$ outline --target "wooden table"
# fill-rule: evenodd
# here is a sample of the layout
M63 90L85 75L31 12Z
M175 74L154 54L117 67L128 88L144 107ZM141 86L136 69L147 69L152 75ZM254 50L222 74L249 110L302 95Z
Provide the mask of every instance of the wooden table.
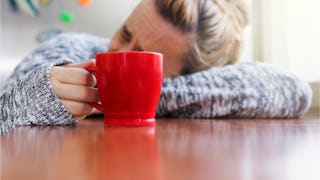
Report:
M104 127L102 118L96 118L84 120L74 127L21 127L1 138L1 180L64 180L107 179L116 180L120 179L177 180L197 179L202 180L226 180L320 180L320 117L311 116L300 119L274 120L252 119L218 119L214 120L184 119L157 119L157 127L146 127L132 128L122 127L116 128Z

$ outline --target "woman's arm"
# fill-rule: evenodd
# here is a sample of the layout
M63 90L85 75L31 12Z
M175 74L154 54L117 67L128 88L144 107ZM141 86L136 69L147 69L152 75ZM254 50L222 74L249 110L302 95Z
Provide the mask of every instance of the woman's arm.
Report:
M53 91L50 81L50 72L52 67L56 65L63 65L74 62L79 62L93 57L96 53L105 51L108 46L108 40L84 34L63 34L42 44L18 65L3 88L0 92L0 134L4 134L18 125L46 125L69 124L75 124L75 118L67 111ZM73 61L69 60L70 57Z
M75 120L73 116L67 112L65 108L61 104L58 99L53 92L50 83L50 68L54 65L47 64L39 66L23 77L20 77L16 83L6 87L2 92L1 90L0 99L1 104L0 111L0 120L1 126L0 133L3 134L14 128L19 125L46 125L69 124L74 124Z
M247 118L279 118L300 117L307 111L310 105L312 96L312 92L308 84L294 75L269 65L261 63L243 63L241 64L231 65L219 68L212 68L208 70L193 74L164 80L160 101L157 112L158 117L176 117L199 118L230 117Z

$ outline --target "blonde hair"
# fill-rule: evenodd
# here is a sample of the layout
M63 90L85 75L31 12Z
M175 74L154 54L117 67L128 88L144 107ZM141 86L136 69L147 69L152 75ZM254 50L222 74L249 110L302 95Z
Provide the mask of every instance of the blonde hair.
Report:
M189 33L194 33L195 36L194 43L191 43L189 50L184 59L184 67L181 74L187 74L207 69L213 66L224 66L224 65L236 63L240 54L242 45L242 34L243 30L249 21L247 7L243 0L156 0L156 6L161 16L183 31Z

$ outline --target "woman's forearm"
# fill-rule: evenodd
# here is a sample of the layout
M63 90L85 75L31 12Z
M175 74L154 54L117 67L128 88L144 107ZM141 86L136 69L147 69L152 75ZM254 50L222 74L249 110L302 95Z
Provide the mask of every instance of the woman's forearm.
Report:
M305 113L310 105L312 94L311 90L308 84L294 75L269 65L261 63L245 63L241 64L231 65L219 68L212 68L208 70L190 75L169 79L165 78L158 110L158 117L179 117L202 118L225 117L252 118L278 118L299 117Z

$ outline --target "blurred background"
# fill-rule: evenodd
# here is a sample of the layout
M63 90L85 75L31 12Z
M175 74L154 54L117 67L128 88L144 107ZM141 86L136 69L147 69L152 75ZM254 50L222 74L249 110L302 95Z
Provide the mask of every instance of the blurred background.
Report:
M27 2L26 0L1 0L1 26L0 30L1 34L0 86L17 63L32 50L37 47L39 40L42 40L57 32L85 32L106 37L112 37L113 33L122 25L127 17L140 0L119 0L115 1L101 0L30 0L29 2L35 2L39 3L38 11L36 7L30 8L23 4L19 4L18 11L13 2ZM320 6L320 1L312 0L247 0L251 13L251 23L245 32L245 47L241 57L241 61L258 61L270 63L285 69L296 74L300 77L310 82L315 92L313 106L319 108L320 55L320 19L319 21L320 13L318 9Z

